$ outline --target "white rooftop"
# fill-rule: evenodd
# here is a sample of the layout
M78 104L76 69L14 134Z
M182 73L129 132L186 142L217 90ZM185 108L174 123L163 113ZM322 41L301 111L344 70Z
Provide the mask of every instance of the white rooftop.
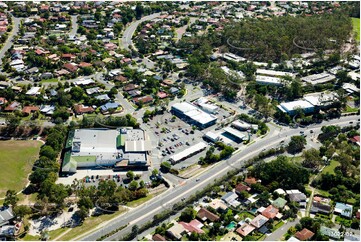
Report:
M176 162L183 159L188 156L201 150L207 147L207 146L204 142L200 142L196 144L170 157L170 159Z
M288 72L278 71L263 69L257 69L256 72L256 74L272 76L283 76L281 77L288 76L292 77L296 76L292 73Z
M314 106L310 103L304 100L299 100L295 101L289 102L284 102L279 105L286 111L290 111L295 110L298 108L305 109L309 108L313 108Z

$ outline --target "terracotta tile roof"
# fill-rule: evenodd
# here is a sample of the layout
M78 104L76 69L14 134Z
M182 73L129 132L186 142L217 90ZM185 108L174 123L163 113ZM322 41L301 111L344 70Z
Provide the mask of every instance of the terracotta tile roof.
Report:
M15 101L14 101L3 110L8 111L13 111L17 109L20 105L20 103Z
M30 114L32 112L38 111L39 109L39 107L35 106L25 106L22 111L23 113Z
M314 233L311 231L305 228L304 229L296 233L295 234L294 236L298 239L302 241L311 239L313 237Z
M205 232L201 229L197 227L191 225L191 224L184 222L179 222L179 224L181 224L184 228L185 229L190 232L200 233L204 233Z
M269 205L262 213L262 215L269 219L272 218L276 217L277 213L278 215L279 210L272 205Z
M81 67L90 67L93 65L90 63L84 62L80 62L78 66Z
M153 98L150 96L142 96L144 97L135 98L132 100L136 103L139 103L141 101L144 103L148 103L153 101Z
M154 234L152 237L152 240L155 241L166 241L166 240L162 235L158 234Z
M78 68L78 67L70 63L67 63L62 66L67 70L71 72L75 72Z
M258 183L257 182L256 178L252 177L248 177L243 181L246 181L244 182L248 184L249 185L254 184Z
M88 113L93 112L94 112L94 109L91 107L84 106L83 104L77 104L75 105L74 106L74 110L76 114Z
M246 223L245 223L235 231L237 232L237 233L243 236L247 236L250 233L255 229L255 227Z
M242 183L241 183L237 185L235 189L236 191L240 193L240 192L245 191L249 191L252 189L246 185L245 185Z
M197 217L201 219L202 220L206 219L205 218L211 221L212 222L217 221L221 218L220 217L204 208L201 208L198 212Z

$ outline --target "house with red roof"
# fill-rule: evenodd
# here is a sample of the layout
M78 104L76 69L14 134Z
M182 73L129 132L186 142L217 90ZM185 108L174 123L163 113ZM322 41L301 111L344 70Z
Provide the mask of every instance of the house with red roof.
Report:
M278 209L272 205L270 205L264 210L263 210L261 214L265 217L269 219L272 219L276 217L279 211L279 209Z
M12 102L12 103L7 106L4 110L4 111L11 112L16 110L20 108L21 104L19 102L15 101Z
M209 220L210 222L214 222L219 220L220 218L219 216L215 214L204 208L202 208L198 211L197 216L197 217L203 221L205 221Z
M82 68L89 67L93 66L92 65L91 63L84 62L80 62L78 66Z
M247 223L245 223L239 227L236 231L236 232L242 236L244 236L244 237L251 233L251 232L255 230L255 227Z
M311 231L305 228L303 229L302 230L297 232L298 233L295 233L294 237L295 237L300 240L303 241L310 240L314 235L315 234Z
M22 113L27 114L25 115L30 115L32 113L36 111L39 111L39 107L35 106L24 106L23 110L22 108Z
M355 136L349 139L351 142L356 144L360 146L360 136Z
M63 65L63 68L67 70L68 71L73 73L77 71L78 67L70 63L67 63Z
M157 96L161 99L168 97L168 94L164 92L161 91L157 93Z
M133 102L136 104L139 104L141 102L144 104L153 102L153 98L152 97L148 95L148 96L139 97L135 98L133 98Z
M248 192L252 189L246 185L242 183L241 183L239 184L235 187L235 189L236 193L240 193L244 191Z
M94 112L94 109L91 107L85 106L82 104L78 104L74 105L74 110L75 114L80 115L86 113L90 113Z
M243 181L248 185L256 184L257 182L256 178L252 177L248 177Z
M71 54L62 54L61 58L67 60L73 60L77 57L75 55Z
M188 223L184 222L179 222L179 224L183 226L186 231L191 233L192 232L199 233L197 234L202 233L206 233L199 227L203 227L203 224L201 223L197 220L192 220L192 221Z

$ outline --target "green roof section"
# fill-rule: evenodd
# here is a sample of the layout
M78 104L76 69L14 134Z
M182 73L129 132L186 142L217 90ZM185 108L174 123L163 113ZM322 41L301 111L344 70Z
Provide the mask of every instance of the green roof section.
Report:
M117 149L120 149L120 147L124 146L125 140L124 141L124 136L123 136L120 134L119 134L116 139L116 143Z
M75 132L73 131L75 130L71 130L70 132L69 130L67 141L66 139L65 149L73 147L72 146L72 144Z
M71 159L71 151L67 151L64 155L64 157L62 165L62 172L70 172L71 170L71 168L76 168L77 165L75 161Z
M282 208L286 205L287 201L281 197L279 197L271 204L274 206L278 208Z
M95 162L96 160L96 156L71 156L70 161L73 161L77 163L86 162Z

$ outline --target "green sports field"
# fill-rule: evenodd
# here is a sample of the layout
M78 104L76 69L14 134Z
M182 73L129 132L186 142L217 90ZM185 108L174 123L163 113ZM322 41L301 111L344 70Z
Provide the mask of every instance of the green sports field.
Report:
M357 41L360 42L360 19L358 18L352 18L353 30L353 31L357 33L356 36Z
M9 141L0 141L0 198L4 197L7 190L11 189L17 192L22 190L27 183L27 176L31 171L32 165L37 157L42 143L38 141L18 141L13 140Z

